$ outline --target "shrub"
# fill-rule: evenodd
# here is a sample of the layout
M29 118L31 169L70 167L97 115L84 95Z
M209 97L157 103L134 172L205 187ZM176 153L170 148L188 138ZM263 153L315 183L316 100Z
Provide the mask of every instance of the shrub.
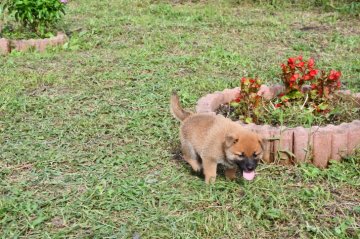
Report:
M65 13L65 6L68 0L5 0L2 6L3 11L7 11L8 15L14 17L16 21L20 23L24 27L31 28L29 29L42 35L43 35L60 20Z

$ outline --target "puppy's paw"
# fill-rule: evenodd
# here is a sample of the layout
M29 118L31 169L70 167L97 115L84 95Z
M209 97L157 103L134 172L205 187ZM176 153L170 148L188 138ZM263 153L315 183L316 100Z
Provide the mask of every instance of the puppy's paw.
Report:
M198 173L199 172L201 171L202 167L198 164L195 164L191 165L193 170Z

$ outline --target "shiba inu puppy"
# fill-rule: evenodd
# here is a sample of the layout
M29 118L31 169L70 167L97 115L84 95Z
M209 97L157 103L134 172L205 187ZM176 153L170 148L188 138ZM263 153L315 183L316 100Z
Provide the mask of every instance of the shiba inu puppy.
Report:
M183 109L180 104L178 95L173 91L170 102L170 109L175 118L181 121L180 132L181 148L184 160L190 164L193 170L197 172L203 170L206 183L215 182L218 164L223 164L225 167L225 176L229 179L235 179L237 168L241 170L244 178L251 181L255 176L255 169L262 156L262 140L258 134L245 129L240 125L220 115L216 115L207 113L192 113Z

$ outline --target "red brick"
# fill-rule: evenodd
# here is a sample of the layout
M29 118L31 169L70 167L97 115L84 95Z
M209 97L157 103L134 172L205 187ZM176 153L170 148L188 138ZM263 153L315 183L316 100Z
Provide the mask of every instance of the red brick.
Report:
M339 161L343 157L347 154L348 150L347 151L348 143L348 132L343 130L338 126L330 125L326 127L331 130L332 143L331 144L331 154L330 159Z
M318 167L320 168L324 168L326 167L331 156L331 145L332 141L331 132L330 130L324 127L320 127L318 130L314 131L313 142L313 164Z
M348 123L342 123L336 127L340 130L338 131L340 131L347 135L347 141L346 139L347 144L346 149L347 149L346 154L347 156L350 152L349 148L349 144L348 139L349 141L350 124Z
M286 128L281 130L279 145L278 151L279 149L279 154L278 154L281 160L280 162L284 164L291 164L294 160L293 156L290 155L293 153L293 142L294 130L290 128Z
M350 154L354 152L354 150L360 147L360 120L354 120L353 122L349 124L348 135L348 153Z
M39 39L37 46L37 50L40 52L44 52L46 49L49 44L50 46L50 40L48 39L41 39L40 41Z
M254 131L255 133L256 126L257 128L256 124L252 123L248 124L243 124L243 127L248 130L250 131Z
M228 103L236 98L240 95L240 88L236 88L232 89L226 89L222 92L223 94L224 100L223 98L224 102L224 103Z
M312 144L312 140L309 139L313 137L312 136L309 131L309 129L306 129L302 127L296 127L294 130L294 139L293 152L295 156L295 160L297 163L304 162L306 161L309 156L311 152L311 147L310 140Z
M271 159L271 141L269 140L271 137L270 131L268 130L272 127L268 125L263 125L265 126L260 127L258 132L261 136L263 140L263 148L264 146L263 155L263 161L268 163L272 162Z
M66 35L62 33L57 33L59 34L55 37L43 39L39 39L19 40L13 40L12 39L11 44L15 50L21 51L25 51L33 47L39 51L41 52L45 51L48 46L53 46L65 43L68 39Z
M18 51L24 51L28 50L31 46L27 44L26 40L15 40L11 41L11 43L12 46L14 47L12 48Z
M63 33L62 32L58 32L57 36L53 37L49 39L48 45L53 46L60 45L64 44L67 40L68 42L68 37Z
M67 35L62 32L58 32L56 37L55 38L55 39L58 44L62 44L66 42L67 40L68 42L68 38Z
M210 105L211 112L212 111L216 111L219 107L220 105L224 103L224 97L222 93L216 93L212 94L212 99Z
M280 135L280 129L277 127L269 127L270 141L270 150L271 148L270 155L270 161L274 162L278 162L279 158L278 159L277 151L279 147Z
M210 105L212 101L212 96L208 95L205 96L201 98L200 99L197 104L196 108L196 112L198 113L202 113L211 112L211 108Z
M9 53L10 53L11 49L10 48L10 43L7 39L3 38L0 38L0 55L5 55Z

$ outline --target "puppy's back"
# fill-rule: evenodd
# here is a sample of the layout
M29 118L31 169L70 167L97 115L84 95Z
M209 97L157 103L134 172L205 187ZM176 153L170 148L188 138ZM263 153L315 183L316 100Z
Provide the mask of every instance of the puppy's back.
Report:
M190 138L197 137L195 136L202 137L206 137L206 135L209 131L209 129L213 127L216 120L216 118L214 115L206 114L197 114L191 116L184 121L181 127L181 129L183 137Z

